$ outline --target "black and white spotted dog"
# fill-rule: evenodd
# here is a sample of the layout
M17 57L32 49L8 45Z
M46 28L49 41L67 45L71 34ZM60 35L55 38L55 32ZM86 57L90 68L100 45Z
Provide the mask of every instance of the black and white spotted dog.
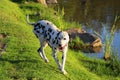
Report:
M64 74L66 74L66 71L64 69L66 59L66 55L68 47L69 38L68 33L64 31L60 31L52 22L45 20L41 20L36 23L30 23L28 18L30 17L27 15L27 22L32 25L34 26L33 33L34 31L34 33L40 41L40 48L38 50L39 53L42 58L45 62L49 62L45 54L44 49L45 48L47 44L52 48L52 56L54 57L55 61L57 64L59 68L62 72ZM61 51L63 52L62 57L62 64L60 63L58 58L57 55L57 51Z

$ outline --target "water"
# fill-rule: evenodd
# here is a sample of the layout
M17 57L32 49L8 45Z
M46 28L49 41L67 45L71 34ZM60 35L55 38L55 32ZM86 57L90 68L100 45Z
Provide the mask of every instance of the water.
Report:
M108 35L109 35L110 31L114 21L116 15L119 15L120 17L120 0L73 0L75 1L71 0L58 0L58 5L55 9L59 6L60 9L64 8L65 13L64 17L65 17L64 19L69 22L75 21L81 23L79 24L83 24L82 26L86 31L90 33L94 33L94 31L100 34L101 36L102 43L104 44L105 40L105 36ZM115 53L116 52L117 52L120 58L120 19L118 19L116 25L117 29L114 35L114 38L112 47ZM102 51L97 54L91 53L93 54L86 54L92 57L97 57L102 58L103 56L103 50L100 50Z
M101 35L101 39L104 46L105 42L106 38L105 40L106 36L106 35L110 35L110 28L108 25L107 27L105 23L101 28L98 27L99 30L97 31L95 28L97 27L93 28L95 27L91 28L87 28L89 27L83 25L83 28L86 30L88 30L86 31L92 34L93 34L95 30L96 31ZM120 59L120 29L119 29L115 31L117 32L114 33L114 37L112 46L113 50L114 53L118 53L119 54L115 54L119 56ZM93 57L102 58L103 58L104 55L103 51L104 53L104 49L103 48L105 47L103 47L100 52L99 52L96 54L92 53L91 55L91 53L86 55Z

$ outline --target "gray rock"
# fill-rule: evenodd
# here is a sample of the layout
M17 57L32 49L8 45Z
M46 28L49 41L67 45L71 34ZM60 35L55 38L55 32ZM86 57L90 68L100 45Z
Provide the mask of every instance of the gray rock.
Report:
M79 37L86 45L86 43L93 47L103 46L102 45L102 43L100 38L92 34L86 32L85 30L76 28L70 28L72 29L68 29L67 31L70 37L70 41L71 41L77 37Z
M49 4L56 4L57 2L57 0L46 0L46 3Z
M81 50L82 52L89 53L97 53L101 51L102 49L102 43L100 38L92 34L86 32L85 30L76 28L70 28L72 29L68 29L67 31L70 37L70 41L69 46L71 49L77 50ZM84 43L78 42L74 42L76 38L77 37Z

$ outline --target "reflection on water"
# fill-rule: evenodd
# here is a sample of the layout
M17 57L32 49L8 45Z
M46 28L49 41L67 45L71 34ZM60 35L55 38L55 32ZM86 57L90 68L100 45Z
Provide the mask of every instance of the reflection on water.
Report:
M110 27L105 24L104 23L100 29L98 26L99 30L95 29L94 27L92 28L88 28L87 26L83 25L84 29L88 31L90 33L94 33L94 31L96 31L101 35L101 39L103 44L103 48L104 47L106 35L110 35ZM119 29L115 32L114 37L112 47L114 51L114 53L118 53L119 58L120 56L120 48L119 50L120 46L120 30ZM91 54L86 54L93 57L94 56L101 58L102 58L104 54L103 55L103 50L102 48L101 52L97 52L100 54L93 54L95 53Z
M120 11L120 1L118 0L73 0L75 1L71 0L58 0L59 6L61 8L65 7L64 8L65 14L65 20L70 21L76 21L81 23L84 22L88 22L86 23L96 20L104 22L108 22L108 24L112 22L113 22L114 17L117 12L119 15Z
M118 15L120 16L120 0L73 0L75 1L71 0L58 0L58 4L61 9L64 7L65 14L64 16L66 21L72 22L73 21L79 22L79 23L84 25L82 27L90 33L94 33L94 31L95 31L101 35L102 36L101 38L104 45L104 43L106 34L109 34L114 21L115 16ZM120 18L117 22L116 27L117 27L117 31L115 33L113 43L113 49L119 53L119 57L120 55L120 48L119 50L120 46ZM90 56L94 56L101 57L103 56L103 50L99 53L101 54L90 54Z

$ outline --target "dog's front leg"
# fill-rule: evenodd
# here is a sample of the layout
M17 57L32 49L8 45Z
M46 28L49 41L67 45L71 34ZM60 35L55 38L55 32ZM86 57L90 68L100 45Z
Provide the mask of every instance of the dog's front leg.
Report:
M61 65L57 56L57 52L56 49L52 48L52 55L59 68L61 71Z
M62 63L61 72L62 70L63 74L67 74L67 73L64 69L66 60L67 50L68 50L68 46L66 46L63 52L62 57Z

